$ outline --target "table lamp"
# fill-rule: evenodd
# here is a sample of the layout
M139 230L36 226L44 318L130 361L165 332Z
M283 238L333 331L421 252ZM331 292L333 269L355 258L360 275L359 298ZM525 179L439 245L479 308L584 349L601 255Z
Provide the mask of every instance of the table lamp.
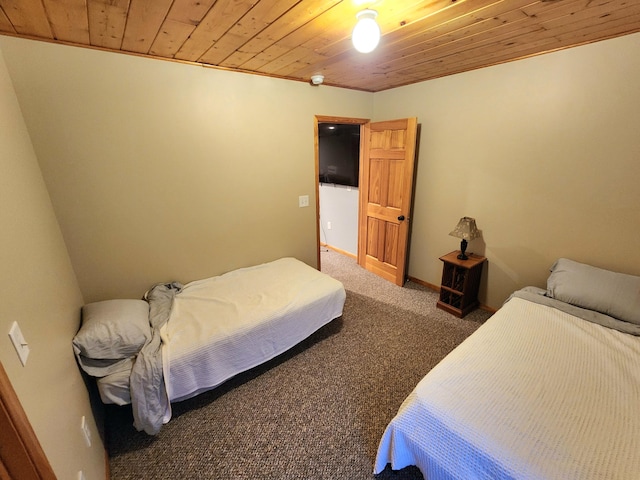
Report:
M469 258L465 253L468 242L480 236L480 233L476 226L475 219L468 217L462 217L455 228L449 235L462 239L460 248L461 252L457 257L458 259L465 260Z

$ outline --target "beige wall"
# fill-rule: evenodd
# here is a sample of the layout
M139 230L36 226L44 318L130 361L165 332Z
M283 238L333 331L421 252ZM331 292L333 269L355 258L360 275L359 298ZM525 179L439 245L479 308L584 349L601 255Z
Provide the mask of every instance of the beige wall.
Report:
M2 288L0 307L0 359L58 479L75 479L81 469L89 480L104 478L104 449L94 423L86 389L74 360L70 340L77 330L80 319L80 308L83 302L53 210L1 51L0 52L0 182L0 278ZM26 366L22 366L7 334L13 321L17 321L31 350ZM80 417L87 416L94 440L92 448L86 446L80 433Z
M422 126L409 274L430 283L439 284L441 267L438 257L458 247L459 241L447 235L461 216L475 216L484 236L469 248L490 258L481 293L482 302L497 308L512 291L527 284L544 285L549 265L560 255L637 275L640 262L634 234L638 227L640 94L632 79L638 78L640 38L637 34L375 94L298 83L5 37L0 40L81 288L87 301L123 296L137 297L154 282L175 279L186 281L286 255L296 256L311 264L315 264L315 210L297 208L297 196L309 194L314 205L315 181L312 128L314 114L385 118L417 116Z
M317 260L315 194L314 115L371 116L371 94L308 84L210 69L182 64L3 37L0 41L85 300L90 301L118 297L138 298L154 283L175 280L185 282L285 256L294 256L314 266ZM298 196L309 195L311 208L298 208Z
M484 237L470 243L469 250L487 255L489 267L483 282L481 302L498 308L511 292L526 285L545 286L549 267L560 256L640 276L640 86L640 33L537 57L378 93L374 97L374 119L417 116L422 126L409 274L439 286L442 264L437 258L459 247L459 240L447 235L462 216L475 217Z

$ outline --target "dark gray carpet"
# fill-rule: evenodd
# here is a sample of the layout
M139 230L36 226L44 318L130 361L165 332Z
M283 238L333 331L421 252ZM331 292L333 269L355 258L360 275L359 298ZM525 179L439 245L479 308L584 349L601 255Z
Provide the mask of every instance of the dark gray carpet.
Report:
M357 266L354 260L334 252L322 252L322 270L343 282L348 293L343 315L291 350L264 365L236 377L214 390L173 406L173 419L154 437L134 431L130 407L108 407L107 412L107 438L112 479L349 479L373 479L372 469L379 440L385 428L404 399L417 383L434 365L478 327L491 314L478 310L461 320L435 308L437 294L411 282L401 288L382 280ZM377 480L417 480L423 477L414 466L396 472L386 469Z

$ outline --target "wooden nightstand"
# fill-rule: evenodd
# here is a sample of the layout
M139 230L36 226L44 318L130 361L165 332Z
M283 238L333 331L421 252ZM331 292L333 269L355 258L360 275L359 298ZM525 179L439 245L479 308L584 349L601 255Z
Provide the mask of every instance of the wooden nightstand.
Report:
M436 306L460 318L461 318L479 306L478 297L478 291L483 265L486 260L483 256L468 254L468 260L461 260L456 257L461 251L455 251L439 258L443 263L443 272L439 299Z

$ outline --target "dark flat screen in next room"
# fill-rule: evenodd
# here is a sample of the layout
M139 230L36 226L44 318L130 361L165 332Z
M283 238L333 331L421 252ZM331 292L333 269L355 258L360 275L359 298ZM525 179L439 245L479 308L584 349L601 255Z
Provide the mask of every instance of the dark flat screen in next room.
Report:
M358 187L360 139L360 125L322 123L318 124L319 147L319 183L336 184L354 187Z

